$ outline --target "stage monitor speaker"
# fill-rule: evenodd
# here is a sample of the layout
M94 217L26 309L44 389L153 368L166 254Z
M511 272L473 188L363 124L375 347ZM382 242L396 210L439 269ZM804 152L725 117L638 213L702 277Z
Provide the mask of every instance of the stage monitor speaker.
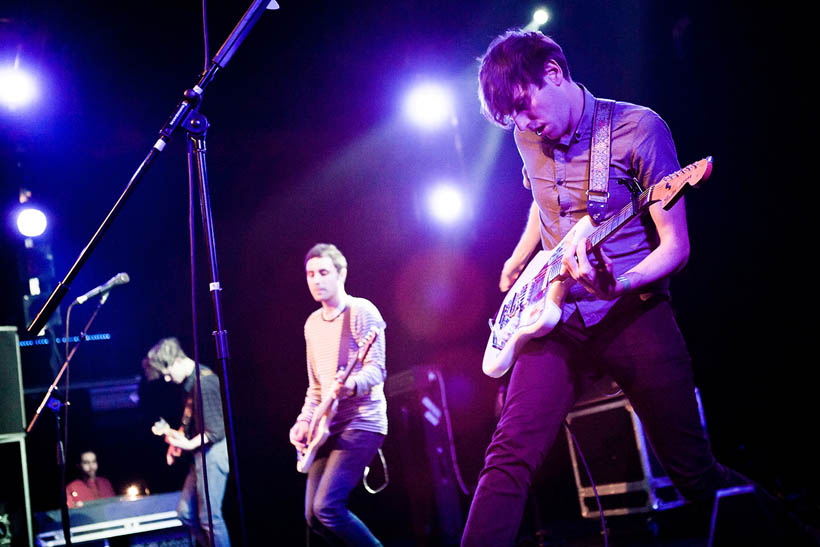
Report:
M25 428L25 418L20 360L19 340L17 333L17 327L11 326L0 326L0 386L3 386L0 390L0 435L22 433Z
M732 547L738 545L749 547L787 546L792 547L815 547L818 543L813 531L802 523L789 511L784 502L751 485L745 485L719 490L715 495L709 536L707 547Z
M443 396L441 372L436 367L418 366L388 377L384 387L393 412L398 411L398 419L394 421L403 468L405 472L416 544L422 546L452 547L458 545L463 525L462 519L461 496L452 455L451 439L447 428L449 417Z

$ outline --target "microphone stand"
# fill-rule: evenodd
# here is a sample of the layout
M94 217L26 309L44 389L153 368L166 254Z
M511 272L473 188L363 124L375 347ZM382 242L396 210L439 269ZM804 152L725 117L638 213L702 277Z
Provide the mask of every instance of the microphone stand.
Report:
M108 299L110 292L106 292L102 296L96 308L81 332L78 340L67 357L57 375L49 388L26 429L27 434L31 432L45 406L53 411L56 419L57 447L57 456L61 479L61 515L62 527L66 546L71 546L70 521L67 503L66 490L66 459L65 446L63 440L63 434L65 430L70 401L61 402L52 396L53 392L58 389L58 384L63 374L67 371L70 362L81 344L86 338L86 334L102 307ZM65 420L61 421L61 411L65 411Z
M67 293L72 282L92 253L158 155L163 151L175 131L191 113L195 102L199 101L207 87L214 78L219 69L225 66L241 43L261 16L263 11L270 6L278 8L277 2L270 0L255 0L214 57L211 66L204 71L196 85L184 92L184 98L177 106L175 111L160 131L160 137L134 173L120 196L62 281L58 282L45 304L27 327L28 334L35 335L41 330Z
M225 67L261 16L265 9L279 9L275 0L253 0L251 5L213 58L211 65L204 70L196 84L184 92L182 100L160 131L160 136L131 178L120 196L62 281L57 284L45 304L27 328L28 333L34 335L41 330L67 293L71 283L83 266L156 158L164 149L177 129L182 126L188 131L196 148L196 159L199 178L200 198L210 259L212 280L210 286L214 311L216 352L223 365L222 391L225 408L226 436L229 446L229 460L235 482L243 544L246 542L237 457L234 437L227 369L228 352L227 331L222 327L220 294L221 288L218 278L212 219L208 192L205 162L205 145L204 132L207 128L208 122L197 110L205 90L220 69Z

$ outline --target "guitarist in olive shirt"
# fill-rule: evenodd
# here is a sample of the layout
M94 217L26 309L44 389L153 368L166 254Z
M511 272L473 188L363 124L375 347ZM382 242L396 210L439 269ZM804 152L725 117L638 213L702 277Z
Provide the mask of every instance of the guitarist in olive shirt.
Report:
M304 405L290 432L290 441L303 455L309 442L308 433L313 422L322 418L314 415L321 402L334 397L339 400L338 409L329 424L329 437L318 449L315 459L308 469L305 503L305 520L313 530L332 541L352 545L381 545L363 522L347 508L349 496L380 447L387 432L386 401L384 394L385 360L384 321L375 306L368 300L347 295L344 288L347 271L347 261L340 251L332 244L317 244L306 254L305 265L307 282L311 295L322 306L310 315L305 324L308 385ZM357 362L357 346L374 327L379 332L361 363ZM345 382L341 381L348 366L354 367Z

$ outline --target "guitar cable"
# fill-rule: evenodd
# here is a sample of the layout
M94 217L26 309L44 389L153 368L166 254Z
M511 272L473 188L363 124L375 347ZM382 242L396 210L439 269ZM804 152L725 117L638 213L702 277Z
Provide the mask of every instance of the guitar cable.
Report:
M384 455L381 448L379 448L378 453L384 472L384 481L382 485L374 489L369 486L367 479L370 471L370 467L369 465L365 467L362 480L365 490L371 494L376 494L384 490L389 483L389 478L388 469Z
M469 496L471 492L466 486L461 474L456 455L453 435L446 395L445 387L442 379L440 373L436 372L434 375L439 388L440 398L446 429L449 448L449 453L455 477L461 490L465 495ZM384 470L384 483L379 487L375 489L369 486L367 480L370 470L370 466L365 467L363 478L363 484L367 492L371 494L376 494L382 491L389 483L389 475L385 457L380 447L378 452L381 463Z
M574 434L571 430L567 421L565 420L563 424L565 429L571 438L577 450L591 485L597 504L600 518L605 547L608 547L608 532L606 524L606 521L597 488L593 479L589 468L578 441Z
M467 487L461 475L456 453L452 428L444 383L440 372L436 370L435 375L439 388L443 414L446 427L451 462L456 479L461 490L465 496L469 496L472 492Z

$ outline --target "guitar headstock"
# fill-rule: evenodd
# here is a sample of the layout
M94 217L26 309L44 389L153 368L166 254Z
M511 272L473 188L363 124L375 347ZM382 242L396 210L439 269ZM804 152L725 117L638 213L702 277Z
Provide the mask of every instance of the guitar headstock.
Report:
M152 433L158 436L163 436L167 434L171 429L168 423L161 416L153 425L151 429Z
M669 210L682 196L684 191L690 186L696 186L710 176L712 168L712 157L710 156L689 165L667 176L651 188L651 202L660 201L664 209Z
M363 361L367 354L367 353L378 335L379 329L374 326L370 330L365 336L359 343L359 348L357 354L357 361Z

